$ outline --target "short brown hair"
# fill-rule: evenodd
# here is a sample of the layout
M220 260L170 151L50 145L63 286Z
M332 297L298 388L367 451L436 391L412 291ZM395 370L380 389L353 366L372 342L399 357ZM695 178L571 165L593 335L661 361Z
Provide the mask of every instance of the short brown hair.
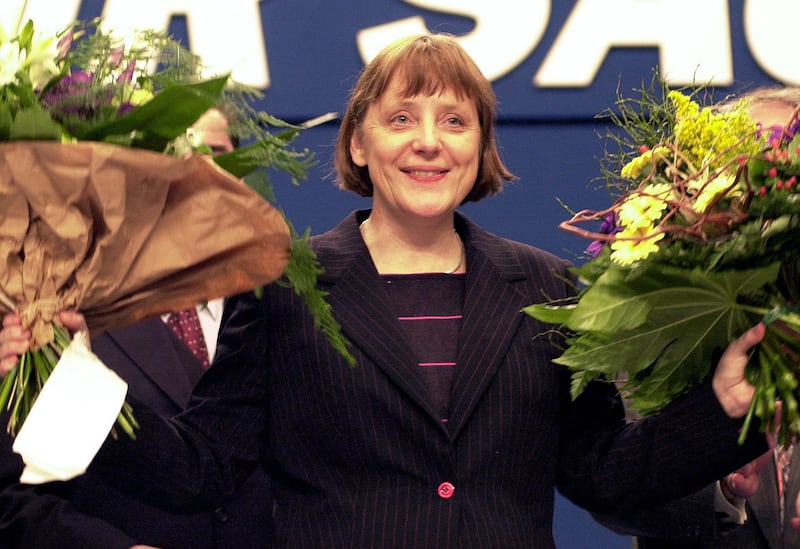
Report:
M501 191L505 182L515 178L501 160L496 142L494 128L497 101L493 88L474 62L451 35L438 34L404 38L395 42L384 49L366 66L354 88L338 133L334 157L338 186L366 197L373 196L373 185L366 167L357 166L350 155L350 145L353 134L358 130L367 110L384 92L392 77L399 73L405 77L406 83L403 92L408 98L419 94L435 94L449 88L459 96L474 99L479 117L481 137L480 164L476 181L463 202L476 201Z

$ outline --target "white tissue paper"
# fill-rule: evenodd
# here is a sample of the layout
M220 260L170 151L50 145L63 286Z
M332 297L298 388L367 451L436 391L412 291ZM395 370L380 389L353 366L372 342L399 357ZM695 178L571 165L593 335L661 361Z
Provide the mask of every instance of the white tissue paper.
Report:
M26 465L19 481L28 484L37 484L57 480L68 480L84 473L109 433L124 403L127 391L127 383L105 365L89 350L88 337L85 332L78 332L65 350L37 398L13 444L13 450L21 456Z

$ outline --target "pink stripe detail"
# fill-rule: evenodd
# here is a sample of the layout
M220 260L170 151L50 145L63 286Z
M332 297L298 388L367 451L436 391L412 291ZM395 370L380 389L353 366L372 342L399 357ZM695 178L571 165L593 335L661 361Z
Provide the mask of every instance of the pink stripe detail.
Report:
M454 366L457 364L454 362L427 362L423 363L419 363L418 366L422 367L441 366Z
M398 317L398 319L402 321L405 320L447 320L458 319L463 318L463 315L454 315L450 316L418 316Z

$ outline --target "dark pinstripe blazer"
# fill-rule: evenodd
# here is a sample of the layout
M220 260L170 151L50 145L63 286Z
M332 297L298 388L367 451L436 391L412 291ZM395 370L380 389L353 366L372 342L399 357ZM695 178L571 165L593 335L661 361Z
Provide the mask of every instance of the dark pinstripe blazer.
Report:
M325 272L319 280L359 363L351 368L314 325L300 298L287 288L271 284L260 301L245 297L229 301L218 353L220 363L197 386L192 409L166 427L142 412L139 441L109 441L100 452L97 467L117 463L116 470L146 475L151 481L143 495L178 505L226 492L260 451L259 440L268 446L270 476L275 480L277 545L301 548L481 548L553 547L551 528L555 487L582 506L608 509L624 499L668 497L687 493L752 459L767 448L759 437L742 449L735 443L740 422L728 420L707 385L693 391L662 416L629 428L613 386L598 383L572 404L569 398L569 372L550 361L558 353L545 333L546 327L520 312L529 303L570 295L566 262L529 246L498 238L458 214L455 226L466 244L468 267L462 326L451 397L450 424L445 427L425 398L426 391L415 374L416 364L357 226L368 212L356 212L331 231L312 240ZM148 450L135 456L133 446Z

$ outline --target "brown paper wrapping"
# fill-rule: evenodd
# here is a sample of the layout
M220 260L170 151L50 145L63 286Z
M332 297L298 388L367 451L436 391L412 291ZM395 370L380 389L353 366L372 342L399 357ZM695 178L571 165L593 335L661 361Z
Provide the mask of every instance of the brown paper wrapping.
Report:
M33 349L52 340L51 322L59 310L76 308L84 314L93 333L188 307L200 301L237 294L274 281L282 275L289 260L291 242L288 226L279 212L244 183L217 167L209 157L197 155L179 159L143 150L92 142L71 143L14 141L0 144L0 312L18 311L34 333Z

